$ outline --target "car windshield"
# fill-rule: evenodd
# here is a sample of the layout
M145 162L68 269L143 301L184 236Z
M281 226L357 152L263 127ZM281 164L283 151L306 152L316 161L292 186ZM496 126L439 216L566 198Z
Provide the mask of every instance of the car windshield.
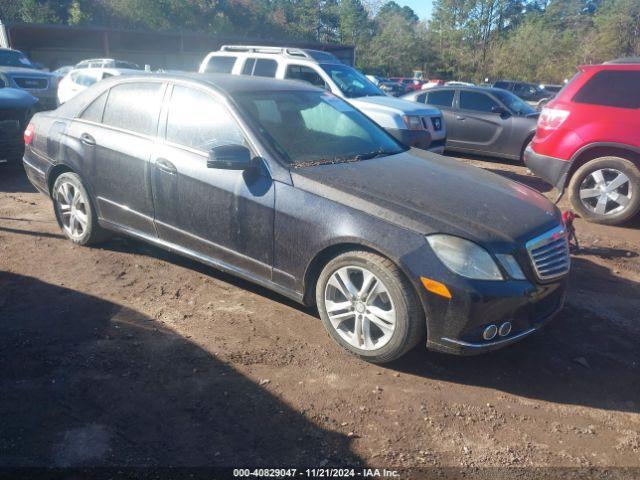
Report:
M0 51L0 66L16 67L29 68L36 69L36 66L33 65L25 55L20 52L12 51Z
M377 157L396 154L406 150L388 134L364 115L344 101L327 92L317 91L270 91L268 92L242 92L233 96L235 100L246 114L253 119L262 135L290 166L295 168L308 166L359 161Z
M330 77L346 98L355 98L369 96L385 96L385 94L362 74L356 70L346 65L330 64L322 64L321 67Z
M497 98L506 106L515 113L519 115L527 115L532 114L537 111L527 103L517 96L510 92L500 90L502 91L495 91L494 93Z

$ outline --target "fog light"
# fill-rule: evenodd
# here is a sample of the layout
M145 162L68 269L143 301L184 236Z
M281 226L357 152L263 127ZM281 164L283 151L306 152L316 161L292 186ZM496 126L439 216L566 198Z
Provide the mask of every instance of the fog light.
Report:
M492 340L496 335L498 331L498 328L494 325L488 325L483 332L482 336L484 340Z
M505 322L499 327L498 334L502 337L508 336L512 329L512 324L509 322Z

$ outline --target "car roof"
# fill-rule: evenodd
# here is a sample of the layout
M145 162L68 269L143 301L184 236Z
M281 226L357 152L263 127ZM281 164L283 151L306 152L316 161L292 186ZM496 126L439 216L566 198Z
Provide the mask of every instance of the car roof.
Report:
M114 77L105 81L113 83L128 82L138 80L143 81L147 81L151 79L181 81L190 81L204 85L211 86L224 93L231 94L240 92L261 91L325 91L321 89L300 81L284 80L262 77L213 73L147 73L136 71L137 73L123 77Z
M476 86L458 85L444 85L442 86L437 86L427 90L423 90L422 92L426 92L444 90L453 90L451 89L461 90L476 91L490 93L498 93L509 92L501 88L493 87Z

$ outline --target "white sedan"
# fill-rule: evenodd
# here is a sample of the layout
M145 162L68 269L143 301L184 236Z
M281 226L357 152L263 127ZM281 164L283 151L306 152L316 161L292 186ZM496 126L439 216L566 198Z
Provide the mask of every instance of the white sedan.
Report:
M57 93L58 101L60 105L66 102L93 84L101 80L109 77L130 74L139 74L141 70L110 68L82 68L72 70L60 80Z

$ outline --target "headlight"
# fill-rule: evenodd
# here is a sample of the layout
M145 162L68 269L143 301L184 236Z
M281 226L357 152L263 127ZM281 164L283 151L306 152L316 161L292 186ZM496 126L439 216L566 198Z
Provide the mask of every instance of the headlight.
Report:
M0 88L6 87L10 87L11 85L9 80L8 77L3 74L0 73Z
M424 128L421 117L417 116L404 116L403 119L406 126L411 130L423 130Z
M441 234L426 236L427 241L438 257L450 270L462 276L473 279L484 280L502 280L503 277L498 267L491 256L485 249L470 241L458 237Z
M526 278L515 258L511 255L507 254L496 254L497 257L511 278L518 280L525 280Z

